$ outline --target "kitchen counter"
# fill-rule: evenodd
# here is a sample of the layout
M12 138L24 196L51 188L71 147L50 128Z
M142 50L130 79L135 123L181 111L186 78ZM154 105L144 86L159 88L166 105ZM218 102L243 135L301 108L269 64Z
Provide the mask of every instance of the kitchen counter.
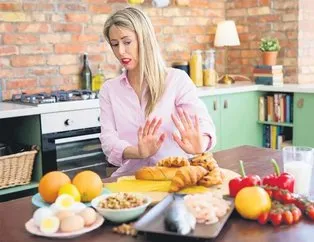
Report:
M253 241L265 242L272 241L278 241L293 242L297 241L308 242L313 241L312 237L314 236L313 224L308 219L304 218L296 225L288 226L283 226L275 228L271 225L260 225L255 221L247 220L240 218L238 214L233 213L218 236L215 240L216 242L221 241L227 242L236 241L246 242ZM242 160L246 162L246 170L248 174L256 174L264 176L273 172L273 169L269 161L272 158L276 159L282 169L282 157L281 152L269 149L259 148L248 146L243 146L231 149L214 153L215 158L221 167L235 171L239 173L239 169L238 160ZM26 242L49 241L46 239L33 236L26 232L24 225L31 217L35 208L31 202L31 197L26 197L21 199L13 200L8 202L0 203L0 227L1 241L21 241ZM146 236L139 235L135 238L128 236L117 235L112 232L112 224L105 222L100 228L82 236L75 238L76 242L83 241L95 242L108 241L134 242L155 241L177 241L169 237ZM114 181L114 178L108 178L104 182ZM313 179L311 194L313 193Z
M99 108L99 102L98 98L93 100L77 101L48 104L44 104L37 106L26 105L20 104L15 104L7 102L0 102L0 119L7 118L23 116L36 115L46 113L88 109L95 108ZM237 93L255 91L280 92L287 92L310 93L314 93L314 84L285 84L281 86L274 86L256 85L251 82L238 82L238 83L230 85L219 84L214 87L203 87L197 88L197 93L199 97L218 95Z

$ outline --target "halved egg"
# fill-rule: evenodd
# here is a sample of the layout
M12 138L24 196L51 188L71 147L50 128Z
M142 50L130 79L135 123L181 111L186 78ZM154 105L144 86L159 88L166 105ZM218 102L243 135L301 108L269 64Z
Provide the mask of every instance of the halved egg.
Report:
M59 230L60 224L60 220L55 216L51 216L43 219L40 224L40 231L43 233L47 234L51 234L55 233Z
M73 197L67 194L63 194L59 196L58 196L55 202L55 206L59 211L61 210L65 210L72 211L75 207L76 202L75 201Z
M40 226L42 220L47 217L52 216L53 216L54 212L50 209L46 207L41 207L43 208L39 208L34 212L33 216L34 222L37 226Z

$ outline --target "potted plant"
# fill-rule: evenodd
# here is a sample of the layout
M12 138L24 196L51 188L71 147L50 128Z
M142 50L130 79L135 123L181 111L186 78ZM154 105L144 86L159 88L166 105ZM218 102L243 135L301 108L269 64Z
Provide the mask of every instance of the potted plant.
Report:
M259 48L262 52L263 54L263 64L266 65L276 65L277 57L278 53L280 49L280 45L278 39L276 38L262 38L260 44Z

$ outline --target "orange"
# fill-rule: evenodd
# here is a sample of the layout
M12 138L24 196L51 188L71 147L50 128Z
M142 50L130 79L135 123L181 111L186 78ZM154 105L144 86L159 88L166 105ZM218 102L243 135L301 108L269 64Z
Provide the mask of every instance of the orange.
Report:
M56 200L60 187L61 187L65 184L70 184L71 182L70 178L65 174L63 172L57 171L53 171L44 175L40 180L38 189L41 196L45 202L52 203Z
M75 176L72 181L72 184L76 186L79 191L81 195L81 201L84 202L89 202L94 198L100 195L102 191L103 187L103 183L99 175L96 173L92 171L87 170L81 172L76 175Z
M253 187L246 187L240 190L236 196L235 199L235 206L238 212L242 217L247 219L256 220L259 216L261 213L269 211L271 207L271 200L268 194L264 189L260 187L255 186Z

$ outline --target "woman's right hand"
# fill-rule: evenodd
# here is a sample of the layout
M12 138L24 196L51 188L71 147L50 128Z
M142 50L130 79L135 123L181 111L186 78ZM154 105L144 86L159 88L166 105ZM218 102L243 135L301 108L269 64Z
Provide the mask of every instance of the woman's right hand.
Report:
M161 125L162 121L161 119L154 118L152 121L148 120L146 122L143 129L143 127L140 127L138 131L138 148L139 156L144 159L149 157L155 154L160 148L164 141L166 137L166 133L158 134L158 130Z

